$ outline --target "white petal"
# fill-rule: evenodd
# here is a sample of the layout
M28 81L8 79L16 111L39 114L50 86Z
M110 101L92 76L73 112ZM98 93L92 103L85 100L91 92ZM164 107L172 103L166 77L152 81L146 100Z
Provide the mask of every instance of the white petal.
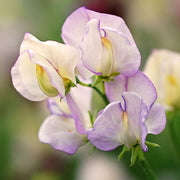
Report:
M30 49L31 50L35 51L37 53L48 60L59 72L63 78L65 78L69 79L73 82L75 83L75 79L74 70L80 58L80 56L79 51L74 48L70 46L59 43L54 41L50 41L42 42L40 41L32 35L28 33L26 33L24 37L23 41L20 48L20 52L23 52Z
M41 126L40 130L39 131L39 140L43 143L47 143L53 146L55 149L63 151L67 153L72 154L76 151L82 142L84 140L85 136L83 136L78 133L77 132L75 128L73 119L67 118L60 116L52 115L45 119L45 120Z
M86 68L94 73L99 74L97 73L101 74L100 70L101 66L101 61L100 63L102 47L101 35L99 27L99 23L98 19L94 19L90 21L89 21L87 25L87 29L88 29L85 36L84 37L80 45L80 47L82 55L82 61L84 65Z
M39 101L45 99L47 96L43 93L39 87L39 86L36 75L36 64L32 63L30 59L30 57L27 51L26 51L20 55L15 64L12 68L11 71L12 78L13 84L16 89L21 95L30 100L35 101Z

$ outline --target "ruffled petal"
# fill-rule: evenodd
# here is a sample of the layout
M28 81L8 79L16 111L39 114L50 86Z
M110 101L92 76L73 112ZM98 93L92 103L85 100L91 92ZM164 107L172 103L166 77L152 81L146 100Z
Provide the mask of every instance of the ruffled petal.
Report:
M114 65L113 72L118 72L122 74L127 76L131 76L135 74L138 70L140 65L141 60L141 56L139 51L137 47L134 45L132 45L126 35L114 29L110 28L106 28L102 29L105 31L105 37L110 41L113 48L113 55Z
M155 88L153 84L145 74L139 71L132 77L128 77L121 75L120 75L114 78L114 81L107 83L106 84L106 91L108 98L111 102L116 101L121 99L121 96L123 92L129 91L137 93L138 95L142 97L144 103L150 108L151 106L155 101L157 97L156 89Z
M86 34L83 39L80 45L80 47L82 55L82 61L84 66L89 70L96 74L101 74L101 61L100 63L102 47L101 35L99 26L99 22L98 19L93 19L87 23L87 29L88 29Z
M161 105L156 103L156 104L153 105L146 119L146 122L145 123L147 127L148 133L154 134L156 135L162 132L164 129L166 125L166 117L164 109Z
M41 66L47 73L49 78L52 85L53 86L56 88L59 93L59 94L62 98L65 94L65 91L64 84L62 79L54 67L43 57L38 54L34 51L32 50L28 50L29 55L32 62Z
M55 149L63 151L67 153L71 154L75 153L78 148L81 144L85 138L85 136L78 134L75 128L73 119L69 118L67 118L60 116L52 115L45 119L45 120L41 126L39 132L38 137L39 135L39 140L43 143L47 143L54 147Z
M78 48L78 45L81 41L83 37L86 32L86 23L92 19L98 19L100 20L101 28L108 27L115 29L116 29L121 32L127 36L131 44L135 44L134 40L130 32L123 19L117 16L101 13L95 12L91 10L86 9L85 7L81 7L72 13L66 20L62 28L62 37L65 43L73 46Z
M15 64L12 68L11 71L12 81L14 86L19 93L24 97L30 100L35 101L39 101L43 100L48 97L41 91L41 90L39 86L36 74L36 64L32 63L32 62L30 59L29 53L26 51L20 55Z
M98 117L95 122L93 127L94 128L89 130L87 136L90 142L94 145L99 149L105 151L109 151L114 149L125 142L123 142L122 131L123 127L122 122L122 116L123 110L122 110L120 105L119 102L115 102L110 104L104 109L104 110Z
M70 46L59 43L54 41L50 41L42 42L40 41L32 35L28 33L26 33L22 42L20 49L20 53L21 53L27 50L32 50L49 61L59 73L63 78L65 78L69 79L73 82L75 83L75 75L74 70L77 64L80 59L80 56L79 51L74 48Z

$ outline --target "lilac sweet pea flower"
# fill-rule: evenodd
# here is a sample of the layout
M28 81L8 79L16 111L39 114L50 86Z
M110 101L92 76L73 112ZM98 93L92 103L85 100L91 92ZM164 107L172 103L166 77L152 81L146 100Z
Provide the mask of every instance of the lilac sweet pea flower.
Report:
M122 94L125 92L134 92L141 96L145 104L150 108L157 98L157 93L155 88L153 84L149 78L143 73L140 71L138 71L135 75L131 77L127 77L123 75L119 75L114 78L114 80L105 84L106 89L106 93L108 98L110 102L118 101L122 99Z
M41 127L39 131L39 138L42 143L47 143L53 146L54 148L65 152L71 154L75 153L76 151L86 138L86 133L79 133L78 128L79 128L79 124L82 125L82 124L79 123L79 119L76 118L77 121L74 121L74 117L71 112L65 99L69 100L70 99L65 98L61 101L60 102L59 97L55 97L53 98L49 98L48 101L48 107L52 115L46 118ZM73 100L74 105L78 111L79 114L81 114L81 122L83 121L83 127L89 129L91 126L88 113L88 110L90 110L91 98L91 89L87 87L79 86L76 88L72 88L70 93L67 97L71 96L70 97L72 103Z
M131 76L136 73L140 65L140 61L141 57L136 45L130 32L122 18L112 15L107 14L99 13L89 10L84 7L81 7L71 14L66 20L63 26L62 31L62 37L65 43L70 45L76 48L81 50L82 62L85 67L93 73L107 77L119 74L120 73L127 76ZM80 72L82 69L79 68Z
M143 100L138 94L131 92L125 92L122 96L122 100L118 102L114 102L108 105L95 121L93 129L88 132L88 138L92 144L93 144L98 148L104 151L109 151L114 149L123 144L130 148L136 144L140 144L143 151L147 151L147 147L145 144L145 140L148 133L154 134L158 134L164 130L166 122L166 118L164 110L162 106L158 104L154 104L149 110Z
M79 60L79 52L74 48L70 46L59 43L54 41L50 41L42 42L37 39L32 35L28 33L26 33L22 42L20 49L20 55L17 60L15 64L12 68L11 72L13 84L16 89L21 95L30 100L35 101L39 101L44 99L48 96L56 96L59 94L62 98L65 94L66 89L70 86L72 82L76 83L74 70Z

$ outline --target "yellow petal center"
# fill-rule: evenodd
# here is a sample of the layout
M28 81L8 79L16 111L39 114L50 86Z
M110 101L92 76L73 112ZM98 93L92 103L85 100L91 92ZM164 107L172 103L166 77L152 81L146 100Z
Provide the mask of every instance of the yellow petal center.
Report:
M58 94L58 93L57 89L53 86L52 85L50 81L50 79L48 75L48 74L44 68L37 64L36 67L36 72L38 83L40 88L46 95L51 97L59 95Z
M101 69L102 75L106 76L110 76L112 73L114 65L113 58L113 48L111 42L105 37L101 37L102 42L103 46L102 56Z

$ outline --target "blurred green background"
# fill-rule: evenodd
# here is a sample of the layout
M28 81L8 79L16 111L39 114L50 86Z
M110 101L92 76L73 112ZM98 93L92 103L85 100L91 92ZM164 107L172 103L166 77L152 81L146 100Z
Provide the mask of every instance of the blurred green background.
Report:
M180 0L0 0L0 98L0 180L75 180L88 180L90 179L95 180L93 173L100 174L96 180L100 180L103 173L109 173L111 180L146 179L140 168L138 162L132 167L129 167L129 154L120 162L116 160L121 147L111 153L95 152L89 159L87 151L89 146L80 149L75 155L71 156L54 149L49 145L45 144L41 144L38 140L38 129L45 118L48 114L46 107L46 102L36 103L28 101L18 94L13 87L11 81L10 70L18 56L20 44L23 38L25 32L30 32L42 41L49 40L54 40L62 42L60 35L62 26L64 21L71 12L81 6L85 6L96 11L109 13L119 15L126 21L140 51L142 56L142 68L148 56L153 48L164 48L180 52ZM149 150L145 155L159 179L166 180L176 180L180 179L179 173L180 161L174 152L167 127L164 132L157 136L148 136L149 140L160 144L161 148L149 148ZM175 123L176 132L180 138L180 119L176 118ZM97 167L93 171L92 167ZM109 177L107 175L103 180ZM101 159L95 158L97 156Z

